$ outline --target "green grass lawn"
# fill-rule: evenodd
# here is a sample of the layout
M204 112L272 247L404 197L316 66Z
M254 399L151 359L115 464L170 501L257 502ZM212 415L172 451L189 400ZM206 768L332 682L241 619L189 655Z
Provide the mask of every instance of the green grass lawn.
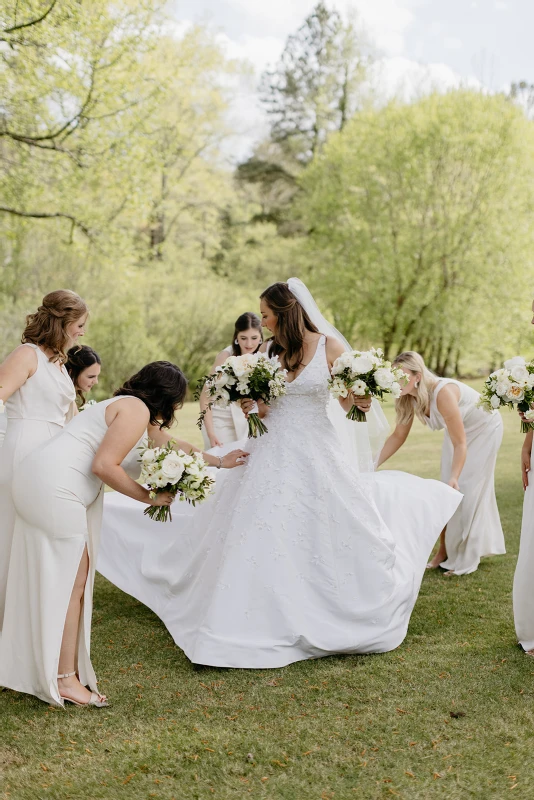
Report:
M158 619L147 609L99 577L96 584L92 656L102 686L114 704L108 709L53 709L31 697L5 691L0 696L0 798L36 800L43 798L124 799L255 798L294 800L343 800L351 798L534 798L531 769L534 740L534 663L517 648L513 627L511 589L520 531L522 492L518 465L521 443L518 417L504 414L506 431L497 471L498 498L507 540L508 556L485 560L476 574L449 579L436 572L426 575L405 642L397 651L378 656L333 657L266 671L194 670ZM416 423L409 442L389 465L430 477L438 477L440 438ZM194 426L196 407L188 406L181 412L180 436L201 442Z

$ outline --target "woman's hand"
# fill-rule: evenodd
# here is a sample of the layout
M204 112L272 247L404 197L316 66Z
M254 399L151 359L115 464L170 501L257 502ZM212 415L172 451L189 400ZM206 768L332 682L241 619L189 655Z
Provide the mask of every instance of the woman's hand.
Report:
M221 464L222 468L230 469L238 466L242 466L245 462L249 454L242 450L234 450L222 457Z
M174 495L168 492L164 492L162 493L158 493L155 498L149 500L150 505L155 506L169 506L173 503L175 499Z
M526 490L529 484L529 474L531 467L531 451L530 447L523 447L521 454L521 465L522 477L523 489Z
M267 405L260 398L257 402L249 398L243 398L241 401L241 408L243 412L248 419L249 414L253 412L254 405L257 405L258 410L257 412L260 417L264 417L267 411Z
M208 437L211 447L221 447L223 444L214 433L213 434L209 434Z
M348 394L352 404L354 405L359 409L365 413L367 413L370 411L372 403L372 397L369 395L361 396L363 395L355 395L352 391Z
M458 491L460 491L458 480L457 478L451 477L449 481L448 480L448 485L452 488Z

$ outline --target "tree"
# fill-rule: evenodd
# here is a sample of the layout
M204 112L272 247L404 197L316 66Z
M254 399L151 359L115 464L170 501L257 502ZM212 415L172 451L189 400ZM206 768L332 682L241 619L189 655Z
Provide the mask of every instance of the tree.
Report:
M315 265L310 276L346 336L382 345L389 356L409 348L418 349L439 372L457 370L461 356L489 353L498 337L500 346L506 346L503 332L511 328L507 303L515 305L524 290L530 264L534 130L522 114L501 96L488 97L464 90L441 95L436 94L411 105L391 104L381 110L361 113L326 146L324 154L307 169L301 182L305 193L299 208L309 227L310 259Z

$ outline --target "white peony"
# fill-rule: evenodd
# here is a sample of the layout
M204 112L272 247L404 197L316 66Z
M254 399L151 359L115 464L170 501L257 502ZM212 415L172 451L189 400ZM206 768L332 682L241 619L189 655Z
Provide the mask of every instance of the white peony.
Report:
M492 395L490 401L492 409L496 409L500 407L501 403L500 399L497 395Z
M525 418L530 422L533 422L534 420L534 409L530 409L524 413Z
M512 402L517 403L521 402L524 398L524 392L523 388L517 385L511 385L508 390L506 396L508 400Z
M395 382L392 386L391 389L391 393L393 397L397 399L401 396L401 387L399 383Z
M498 382L496 385L495 390L498 395L502 397L506 395L507 395L508 391L509 390L511 385L509 381L504 382L503 380L502 382Z
M350 366L351 372L353 376L366 374L370 372L373 368L374 364L370 357L361 355L354 357Z
M513 367L518 366L525 366L526 362L524 358L520 356L516 356L504 362L504 368L511 371Z
M391 370L386 368L378 368L375 372L375 380L377 384L380 388L386 389L390 389L395 380L394 376Z
M521 385L526 385L528 381L529 377L529 373L524 365L515 365L510 370L511 378L515 381Z

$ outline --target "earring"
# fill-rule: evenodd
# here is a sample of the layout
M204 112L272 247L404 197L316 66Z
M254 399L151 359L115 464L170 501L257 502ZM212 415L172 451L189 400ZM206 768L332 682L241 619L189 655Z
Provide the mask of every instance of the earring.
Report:
M238 345L238 341L236 338L234 344L237 345Z
M415 384L415 388L417 389L419 385L419 382L416 382Z

